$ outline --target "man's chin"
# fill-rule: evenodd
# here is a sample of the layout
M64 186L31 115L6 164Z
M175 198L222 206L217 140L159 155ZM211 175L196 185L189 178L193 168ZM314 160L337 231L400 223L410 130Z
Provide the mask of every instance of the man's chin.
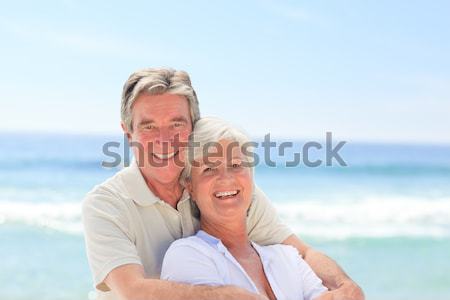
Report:
M171 168L169 169L165 168L165 169L161 168L149 167L150 168L145 168L144 173L146 174L147 180L149 180L152 182L157 182L161 184L173 184L174 182L178 182L182 169L180 168L175 168L177 169Z

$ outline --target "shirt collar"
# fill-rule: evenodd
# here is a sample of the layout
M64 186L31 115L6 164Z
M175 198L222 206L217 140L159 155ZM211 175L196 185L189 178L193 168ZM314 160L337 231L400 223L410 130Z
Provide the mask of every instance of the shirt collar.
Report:
M201 239L207 243L212 246L218 246L219 243L221 243L220 239L218 239L202 230L199 230L196 235L197 237Z
M135 159L133 159L129 167L124 170L123 182L128 193L135 203L141 206L149 206L159 202L164 202L151 191L146 182L141 172ZM190 199L190 195L185 188L181 197L177 205L189 199Z
M141 206L148 206L161 201L149 188L136 162L133 158L131 165L124 170L123 182L128 193L135 202Z
M221 252L228 252L228 249L222 244L221 240L213 236L202 230L199 230L196 235L199 238L211 246L215 247L217 249ZM271 263L274 259L274 257L271 251L268 251L263 247L257 244L252 241L253 242L251 242L254 248L258 253L263 263Z

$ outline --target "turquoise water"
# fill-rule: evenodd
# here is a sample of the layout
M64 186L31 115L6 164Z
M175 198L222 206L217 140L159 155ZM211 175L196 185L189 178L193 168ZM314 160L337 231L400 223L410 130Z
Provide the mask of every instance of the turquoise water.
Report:
M269 195L281 216L304 240L333 258L363 287L368 299L450 299L450 165L450 146L416 145L358 144L349 142L342 153L349 167L307 168L303 165L296 168L283 168L283 158L276 157L278 168L259 166L256 170L256 182ZM95 297L85 255L80 218L80 201L93 186L114 174L119 169L104 169L99 165L104 158L101 145L113 138L106 136L20 135L0 134L0 144L0 282L0 299L89 299Z

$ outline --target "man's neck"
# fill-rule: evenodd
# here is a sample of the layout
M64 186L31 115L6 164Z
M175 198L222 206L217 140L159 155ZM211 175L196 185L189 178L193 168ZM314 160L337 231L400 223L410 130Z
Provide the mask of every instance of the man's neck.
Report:
M176 209L177 208L177 204L181 198L183 192L183 188L177 179L173 182L167 183L161 183L154 180L148 179L144 176L147 185L154 194L159 198L171 206Z

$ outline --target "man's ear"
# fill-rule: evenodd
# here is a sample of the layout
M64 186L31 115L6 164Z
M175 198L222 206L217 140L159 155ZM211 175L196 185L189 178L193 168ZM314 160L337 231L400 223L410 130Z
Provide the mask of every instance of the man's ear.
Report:
M127 126L122 122L121 121L121 126L125 136L127 137L128 142L131 142L131 135L128 130Z

